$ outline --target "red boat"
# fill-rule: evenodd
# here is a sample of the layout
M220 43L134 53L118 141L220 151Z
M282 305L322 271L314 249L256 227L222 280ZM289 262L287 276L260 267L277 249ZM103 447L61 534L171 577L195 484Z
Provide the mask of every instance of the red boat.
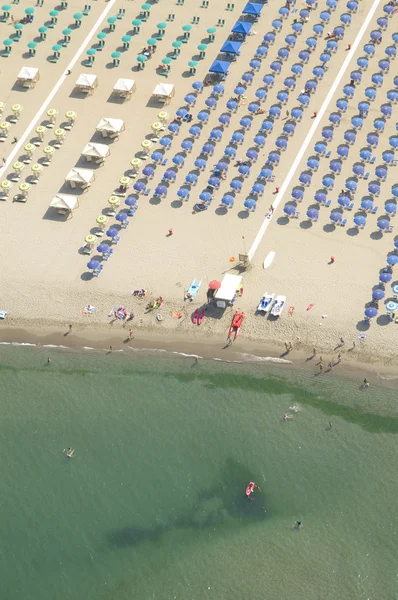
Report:
M234 340L236 339L239 334L240 329L244 318L244 312L239 313L238 311L237 311L234 316L232 322L229 332L228 337L229 339L233 334L234 336Z

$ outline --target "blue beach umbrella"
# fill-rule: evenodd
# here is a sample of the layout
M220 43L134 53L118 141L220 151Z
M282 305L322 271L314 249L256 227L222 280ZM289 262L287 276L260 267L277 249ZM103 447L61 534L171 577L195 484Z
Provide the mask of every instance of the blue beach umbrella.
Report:
M372 30L370 34L370 38L373 40L378 40L382 38L382 34L381 31L377 30Z
M286 103L289 97L289 95L286 91L282 90L277 93L277 100L283 103Z
M123 212L121 212L116 215L115 219L120 222L124 222L127 218L127 213Z
M346 96L351 97L354 95L355 89L353 85L348 84L343 87L343 92Z
M354 217L354 224L359 227L364 227L366 223L366 217L362 215L358 215Z
M180 155L181 154L177 154L172 158L172 162L178 166L183 165L185 159L184 156Z
M296 211L296 207L294 205L290 204L285 204L284 209L283 209L286 215L287 214L289 216L293 215Z
M362 101L358 103L358 109L360 113L365 114L369 112L370 106L369 102L365 101Z
M345 30L343 26L338 26L333 29L333 32L337 37L342 38L344 37Z
M388 228L390 225L390 223L388 219L382 219L384 218L377 220L377 226L381 231L388 229Z
M203 202L210 202L212 199L212 194L206 190L199 195L199 199Z
M202 153L205 154L211 154L213 153L215 148L213 144L209 143L205 143L202 148Z
M155 195L158 196L167 196L168 190L168 188L167 187L163 185L160 185L156 187L155 191Z
M291 194L293 199L296 200L302 200L303 196L304 196L304 192L301 188L297 187L293 188L293 189Z
M268 167L264 167L260 172L259 177L267 180L272 176L273 171L272 169Z
M282 21L280 19L276 19L272 21L272 26L273 28L278 30L282 28Z
M283 137L278 137L275 142L276 147L280 149L285 150L287 147L287 140Z
M257 183L254 184L252 188L252 192L256 193L257 194L261 194L263 193L265 188L263 184L257 182Z
M186 108L182 107L178 109L177 108L176 114L177 116L182 118L188 114L188 110Z
M359 176L363 176L365 172L365 168L363 164L359 163L355 163L352 168L354 175Z
M252 59L249 64L250 68L254 69L258 69L261 65L261 61L257 59Z
M321 11L321 12L319 16L322 21L326 23L327 23L330 21L331 13L328 11Z
M250 167L247 165L240 165L238 168L238 172L242 175L248 175L250 171Z
M224 113L225 114L221 114L218 118L218 121L223 125L228 125L230 122L230 117L229 115Z
M301 118L303 113L303 109L300 107L294 107L291 112L291 116L295 119L299 119Z
M133 189L136 191L140 192L146 188L146 184L142 181L138 181L134 184Z
M222 133L223 133L221 129L215 128L210 132L209 137L210 139L219 140L222 138Z
M337 41L332 39L333 40L328 40L326 44L326 50L329 52L333 52L337 51L338 46L338 42Z
M391 136L389 139L389 144L394 148L398 147L398 136Z
M316 48L317 43L317 39L314 37L310 37L306 39L306 45L311 48Z
M213 107L217 104L217 100L213 97L211 96L205 100L206 107L207 106L211 108Z
M314 196L315 201L318 203L325 203L327 198L327 196L325 192L321 191L317 191Z
M163 179L169 180L173 180L176 178L176 174L174 170L170 169L167 169L164 174L163 177Z
M340 114L336 112L332 112L329 116L329 121L333 124L339 124L341 119L341 115Z
M370 149L368 148L364 148L360 150L360 156L363 160L368 161L371 159L372 155L372 153Z
M266 140L264 136L260 135L256 135L254 138L254 141L255 145L263 147L265 143Z
M310 55L310 53L306 50L301 50L298 55L301 61L306 62L308 62Z
M268 48L265 46L262 45L258 47L256 51L256 55L264 57L267 56L268 52Z
M185 178L185 181L189 184L194 184L196 183L198 178L196 174L194 173L188 173Z
M199 81L196 81L192 83L192 88L196 91L200 91L203 87L203 82Z
M195 160L194 164L197 168L201 169L205 168L207 163L205 159L201 158L199 158Z
M390 266L394 266L394 265L398 264L398 255L396 254L390 254L387 258L387 262Z
M270 86L274 84L275 79L274 75L270 74L266 74L263 78L263 82L266 86Z
M324 27L322 24L318 23L313 26L313 32L318 36L322 35L323 31L324 31Z
M296 83L296 81L294 77L287 77L286 79L285 77L284 83L283 81L285 87L291 89L295 87Z
M315 158L309 158L307 161L307 166L311 169L315 170L319 168L319 160Z
M279 49L277 55L278 53L278 57L284 59L282 60L286 60L289 56L289 49L285 47L283 47Z
M387 283L391 281L392 279L392 275L390 272L386 271L382 271L379 276L379 280L383 283Z
M248 107L248 111L253 114L257 112L258 111L260 107L259 104L252 102L253 103L249 103Z
M351 22L351 15L347 13L343 13L340 17L340 21L345 25L349 25Z
M369 318L367 319L373 318L377 316L377 311L375 307L367 307L365 310L365 317Z
M342 164L341 160L335 159L331 161L329 166L332 171L335 172L340 173L340 172L342 168Z
M290 34L286 36L285 41L286 44L291 47L294 47L296 43L297 39L296 35L292 34Z
M337 211L332 211L330 215L330 220L337 223L338 222L342 220L342 213Z
M173 122L168 125L168 129L171 133L175 134L175 133L179 132L180 127L177 123Z
M256 160L258 157L258 153L257 151L253 149L249 149L246 153L246 157L251 160Z
M202 122L203 122L207 121L209 117L209 113L206 111L200 111L197 116L198 120Z
M373 200L369 198L364 198L361 202L361 208L365 210L370 210L373 206Z
M344 138L347 142L351 144L355 143L356 139L356 133L352 131L348 130L344 133Z
M157 163L163 159L163 155L161 152L157 151L156 150L153 154L152 152L151 159L156 163Z
M159 140L160 145L165 146L165 147L170 145L172 141L170 137L166 136L165 136Z
M275 33L273 32L267 32L264 36L263 38L264 42L271 43L273 43L275 39Z
M292 65L291 70L295 75L301 75L303 68L301 64L297 63L296 63Z
M265 89L261 88L260 88L256 90L255 95L257 98L261 100L266 98L267 96L267 92Z
M190 192L189 189L185 188L180 188L177 192L177 196L184 199L188 197Z
M349 153L349 146L348 146L344 144L340 144L337 148L337 150L336 151L339 156L346 159Z
M189 151L192 149L193 143L191 140L187 139L186 139L181 142L181 148L185 151Z
M357 59L357 65L362 69L366 69L368 66L369 62L367 58L365 57L361 57Z
M200 135L201 131L201 128L197 125L192 125L189 130L189 134L195 136L193 137Z
M269 114L272 116L277 117L280 115L281 111L280 107L277 105L272 105L269 110Z
M87 268L93 270L97 269L98 268L100 264L98 260L92 259L87 263Z
M297 100L302 104L305 105L309 104L310 100L310 97L306 94L300 94Z
M345 207L349 205L350 203L350 199L347 195L341 194L338 198L338 204L343 207Z
M368 185L368 190L370 194L375 195L376 195L380 193L380 185L376 182L370 182Z
M385 127L385 123L384 119L378 118L374 120L373 125L377 131L384 131Z
M308 186L311 182L311 174L306 172L302 172L299 177L299 181L304 184Z
M130 196L126 198L125 203L127 206L132 207L137 205L137 200L134 196Z
M319 154L323 154L326 150L327 147L325 143L323 142L316 142L315 146L314 147L314 151Z
M327 188L332 188L334 185L334 176L329 175L325 175L322 179L322 185L323 185Z
M352 117L351 122L354 128L359 129L361 129L363 125L363 119L361 116L357 115L356 115Z
M276 151L271 151L268 156L268 158L267 162L272 162L278 164L280 160L280 153Z
M271 70L272 70L278 73L281 71L282 67L282 63L279 61L272 61L270 65Z
M256 207L256 201L253 199L246 199L244 203L244 207L249 210L254 210Z
M119 231L114 227L112 227L108 229L106 233L107 237L113 238L114 237L118 235Z
M297 22L292 24L292 28L294 32L299 33L301 32L303 28L303 24L301 22Z
M381 165L379 166L377 166L375 172L376 175L379 179L384 180L387 176L387 172L388 174L387 168Z
M397 51L395 47L393 46L388 46L385 50L385 52L389 57L394 58L396 57Z
M187 94L184 98L184 100L187 104L192 105L194 105L196 102L196 96L193 94Z
M238 103L234 100L228 100L227 104L226 105L227 109L233 111L237 109L238 105Z
M247 83L251 83L253 79L253 77L252 73L248 72L245 72L242 76L242 80L246 82Z
M151 177L154 173L155 171L153 167L149 165L148 165L144 167L142 173L147 177ZM145 183L144 186L145 188Z
M319 215L319 210L314 208L312 208L307 211L307 217L312 220L317 219Z
M375 47L374 44L368 43L369 44L365 44L363 48L366 54L371 55L373 55L375 51Z
M97 251L102 254L103 253L105 253L109 251L110 247L109 245L105 243L102 243L97 246ZM99 262L94 260L92 261L90 261L89 265L91 262Z
M324 127L322 130L322 137L327 140L332 140L333 138L334 132L333 128L329 127Z
M222 198L221 203L225 206L232 206L234 203L234 197L228 194L225 194Z
M240 191L242 187L242 182L238 179L233 179L230 183L230 187L235 190L238 191Z
M244 134L240 131L235 131L232 135L232 141L238 143L242 142L244 139Z
M345 185L348 190L355 192L357 188L357 182L353 179L347 179Z
M283 127L283 132L289 135L291 135L294 133L296 125L292 122L286 122Z
M325 73L325 71L323 67L321 66L315 66L313 70L313 75L318 78L321 79L322 79Z
M325 63L331 60L331 56L330 53L326 52L325 52L320 55L320 59L321 63Z
M211 176L208 181L208 183L209 185L214 187L217 188L220 186L220 178L215 176Z
M374 133L369 133L366 138L367 142L370 146L377 146L379 141L379 137L378 134Z
M390 66L390 61L387 59L383 59L378 62L378 66L383 72L387 72L389 70Z
M387 202L385 206L385 209L388 214L395 214L397 209L397 207L396 203L392 202Z
M395 90L389 90L387 93L387 97L391 102L396 103L398 100L398 92Z
M344 98L341 98L336 101L336 105L338 109L343 111L344 113L347 109L348 105L348 101Z

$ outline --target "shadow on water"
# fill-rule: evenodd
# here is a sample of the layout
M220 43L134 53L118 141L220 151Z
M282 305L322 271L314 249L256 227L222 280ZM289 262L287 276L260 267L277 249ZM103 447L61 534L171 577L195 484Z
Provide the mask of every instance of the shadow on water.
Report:
M111 531L107 534L106 538L109 545L120 548L134 547L144 542L156 542L169 532L177 530L188 530L213 531L220 527L234 524L234 528L240 528L244 526L263 521L267 518L265 497L263 491L257 491L251 502L245 495L245 489L249 481L255 481L255 475L244 465L232 459L228 459L217 480L217 484L210 488L202 490L198 495L192 508L165 523L157 523L150 527L145 528L131 526Z

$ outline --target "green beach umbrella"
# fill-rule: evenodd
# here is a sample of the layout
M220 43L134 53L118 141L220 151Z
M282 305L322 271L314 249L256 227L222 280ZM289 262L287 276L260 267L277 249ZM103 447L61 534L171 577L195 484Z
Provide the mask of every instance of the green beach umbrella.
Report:
M167 29L166 28L167 24L165 22L162 22L158 23L157 28L161 30Z
M142 5L141 8L144 11L150 11L150 10L152 7L152 5L147 3L146 3Z
M59 11L55 10L51 10L49 13L50 16L53 17L57 17L59 15Z
M10 38L6 38L3 42L4 45L7 46L11 46L13 42L14 41Z
M202 43L198 45L198 50L201 51L206 51L208 47L208 45L203 43Z
M182 46L182 42L178 40L177 40L173 42L172 43L172 47L175 48L180 48Z
M28 15L32 15L34 12L34 8L30 7L25 9L25 14Z
M2 6L2 10L4 11L7 11L11 10L11 6L12 5L6 4Z
M169 57L164 57L166 58L163 58L161 62L165 65L169 65L172 61L173 60Z
M121 54L121 52L119 51L115 51L111 53L111 57L114 59L116 59L120 58Z
M184 32L188 32L191 31L192 27L190 24L185 24L187 25L183 25L182 29Z
M210 34L214 34L218 31L217 30L215 27L211 27L207 29L207 33Z
M97 51L95 48L89 48L86 52L87 55L90 56L95 56L95 55Z
M65 36L71 35L72 31L72 29L68 28L64 28L66 29L62 30L62 34Z
M117 18L113 16L111 18L110 16L107 20L108 23L110 24L114 24L117 20Z
M127 35L122 36L122 42L127 43L131 42L132 38L132 37L133 36L125 34Z
M96 37L98 38L96 39L103 40L107 37L107 33L102 31L103 32L98 33Z
M38 30L39 32L40 33L46 33L48 31L48 27L46 26L41 26L41 28L40 26Z
M22 30L24 27L25 26L21 23L17 23L14 25L14 29L17 30Z
M135 19L132 21L132 25L136 27L140 27L142 25L142 21L139 19Z
M37 46L37 42L33 41L32 41L28 43L27 46L30 49L35 49Z
M62 46L58 44L56 44L52 46L52 50L55 52L60 52L62 50Z
M82 20L83 18L83 14L79 12L73 15L73 18L76 20Z
M154 38L150 38L147 40L147 44L150 46L156 45L158 42L158 40Z
M196 68L198 66L198 62L193 60L192 60L188 62L188 66L194 68Z
M140 63L145 63L147 61L147 57L145 55L141 54L137 56L137 61Z

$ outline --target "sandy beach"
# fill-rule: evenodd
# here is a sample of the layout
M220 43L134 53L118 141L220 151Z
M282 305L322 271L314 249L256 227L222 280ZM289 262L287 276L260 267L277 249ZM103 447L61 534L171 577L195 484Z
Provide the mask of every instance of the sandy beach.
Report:
M106 234L98 238L89 257L82 250L87 234L96 235L98 216L107 216L106 229L119 225L114 215L110 217L108 198L118 189L120 177L131 175L131 159L142 156L141 141L155 137L151 127L162 110L169 112L169 125L195 81L203 81L246 3L236 1L234 11L211 0L208 8L201 8L201 0L194 0L178 5L168 0L155 3L135 36L132 21L141 15L140 3L115 0L93 2L80 27L75 28L73 15L83 7L73 0L58 14L56 26L48 28L46 40L38 41L35 56L28 56L28 47L56 4L37 7L31 2L11 6L14 19L23 18L26 7L34 7L34 22L25 25L20 39L12 44L10 56L1 56L1 101L6 105L1 119L11 121L15 103L24 107L1 146L3 160L0 181L15 179L14 163L25 159L24 145L37 142L35 128L43 124L46 132L0 207L2 238L0 257L2 276L0 308L8 313L0 327L0 341L21 341L21 330L31 339L49 335L56 344L82 345L81 340L99 339L121 349L130 327L135 331L131 345L171 338L174 348L207 344L223 347L235 309L246 313L238 342L239 351L263 354L271 348L278 357L290 341L294 347L287 360L316 351L327 363L341 353L344 362L381 364L393 370L396 363L396 323L385 310L385 302L394 299L391 287L398 280L393 270L391 281L379 286L379 274L394 249L395 232L379 232L378 222L384 215L393 226L395 217L384 212L395 180L396 167L388 166L385 182L374 176L395 129L398 109L386 96L394 87L394 68L383 74L383 85L376 88L371 79L391 42L396 17L388 18L388 26L355 87L354 94L327 144L328 158L321 155L308 187L299 181L300 173L309 172L307 163L326 126L331 126L329 118L351 77L372 30L379 30L377 20L385 15L382 3L362 0L320 79L288 143L253 213L246 210L243 204L283 130L305 82L311 79L325 47L327 34L340 24L346 3L339 2L305 63L298 58L327 4L322 0L309 17L261 106L265 115L252 115L252 124L229 164L228 171L207 210L197 213L194 208L215 164L222 159L234 131L242 131L240 123L263 82L306 2L298 1L285 19L257 72L248 66L284 2L266 4L223 83L225 89L196 140L189 133L213 88L205 86L192 109L193 122L180 124L180 132L172 137L171 147L163 151L168 166L155 165L150 157L143 161L126 194L120 198L120 211L135 182L143 180L151 193L136 195L139 208L129 221L98 279L86 268L89 259L101 259L95 247L102 242L111 243ZM219 205L230 188L230 182L240 176L235 163L243 160L272 105L280 105L281 112L258 155L230 210ZM243 274L243 295L224 311L208 305L202 326L192 325L191 316L195 309L206 305L207 284L213 279L222 280L225 273ZM355 132L356 140L335 176L334 188L326 193L331 207L320 206L318 222L311 222L305 213L314 205L314 194L325 186L322 182L347 130ZM352 211L344 210L345 228L330 222L331 210L339 208L337 198L352 176L355 163L363 163L369 178L357 177ZM67 111L76 111L76 121L37 182L32 184L31 164L44 162L43 147L56 144L54 130L65 125ZM391 115L372 150L375 161L367 164L359 157L383 103L391 104ZM193 140L192 152L184 154L184 163L168 187L167 198L160 199L153 194L185 139ZM255 312L265 291L286 296L286 307L277 320ZM71 188L64 178L73 167L95 169L95 179L85 192ZM110 145L110 154L102 167L85 161L80 153L89 141ZM48 206L57 193L78 195L79 205L68 220ZM254 74L237 112L227 113L226 104L245 72ZM354 129L351 122L369 86L378 91L361 129ZM117 139L104 138L95 128L102 118L123 119L126 128ZM137 57L163 21L168 25L144 69L138 69ZM214 127L223 131L203 172L194 164ZM284 105L276 98L295 63L302 63L302 74ZM41 76L34 89L24 89L14 83L23 66L38 68ZM118 78L134 79L137 89L130 100L120 101L111 92ZM99 84L90 97L76 93L75 82L81 73L97 75ZM371 181L378 181L382 190L374 198L377 214L362 213L360 206ZM175 95L165 108L151 93L159 82L175 85ZM378 315L367 324L363 315L377 286L386 293L379 302ZM289 219L283 210L297 185L303 190L303 201L296 205L299 217ZM156 69L163 58L174 55L173 40L185 40L166 77ZM62 30L71 26L71 40L55 63L49 62L54 44L63 40ZM177 194L189 172L198 176L186 203ZM194 302L184 301L184 294L195 276L203 281ZM135 316L130 322L113 320L112 311L121 305ZM12 201L21 182L31 184L26 203ZM0 24L1 41L15 31L10 20ZM186 41L182 27L195 16L200 18ZM146 311L146 305L159 296L165 299L159 311ZM107 19L121 9L126 11L110 31ZM148 181L141 173L144 165L154 165L154 177ZM354 216L367 215L364 230L353 225ZM56 123L49 127L47 109L57 109ZM265 270L262 263L269 252L276 252L272 264ZM250 253L250 266L243 268L237 256ZM86 50L97 48L93 64L87 65ZM218 117L230 113L230 127L220 125ZM120 50L120 66L113 66L111 52ZM107 33L103 49L98 49L97 33ZM189 60L198 60L196 75L189 75ZM216 26L215 42L209 43L207 28ZM208 44L205 58L199 59L198 44ZM132 35L129 49L123 50L121 37ZM145 298L133 297L132 290L147 289ZM160 142L152 142L150 153L162 149ZM367 27L362 30L369 11L375 11ZM92 315L83 310L88 304L96 308ZM276 206L272 217L267 220L270 204ZM64 336L72 323L72 335Z

